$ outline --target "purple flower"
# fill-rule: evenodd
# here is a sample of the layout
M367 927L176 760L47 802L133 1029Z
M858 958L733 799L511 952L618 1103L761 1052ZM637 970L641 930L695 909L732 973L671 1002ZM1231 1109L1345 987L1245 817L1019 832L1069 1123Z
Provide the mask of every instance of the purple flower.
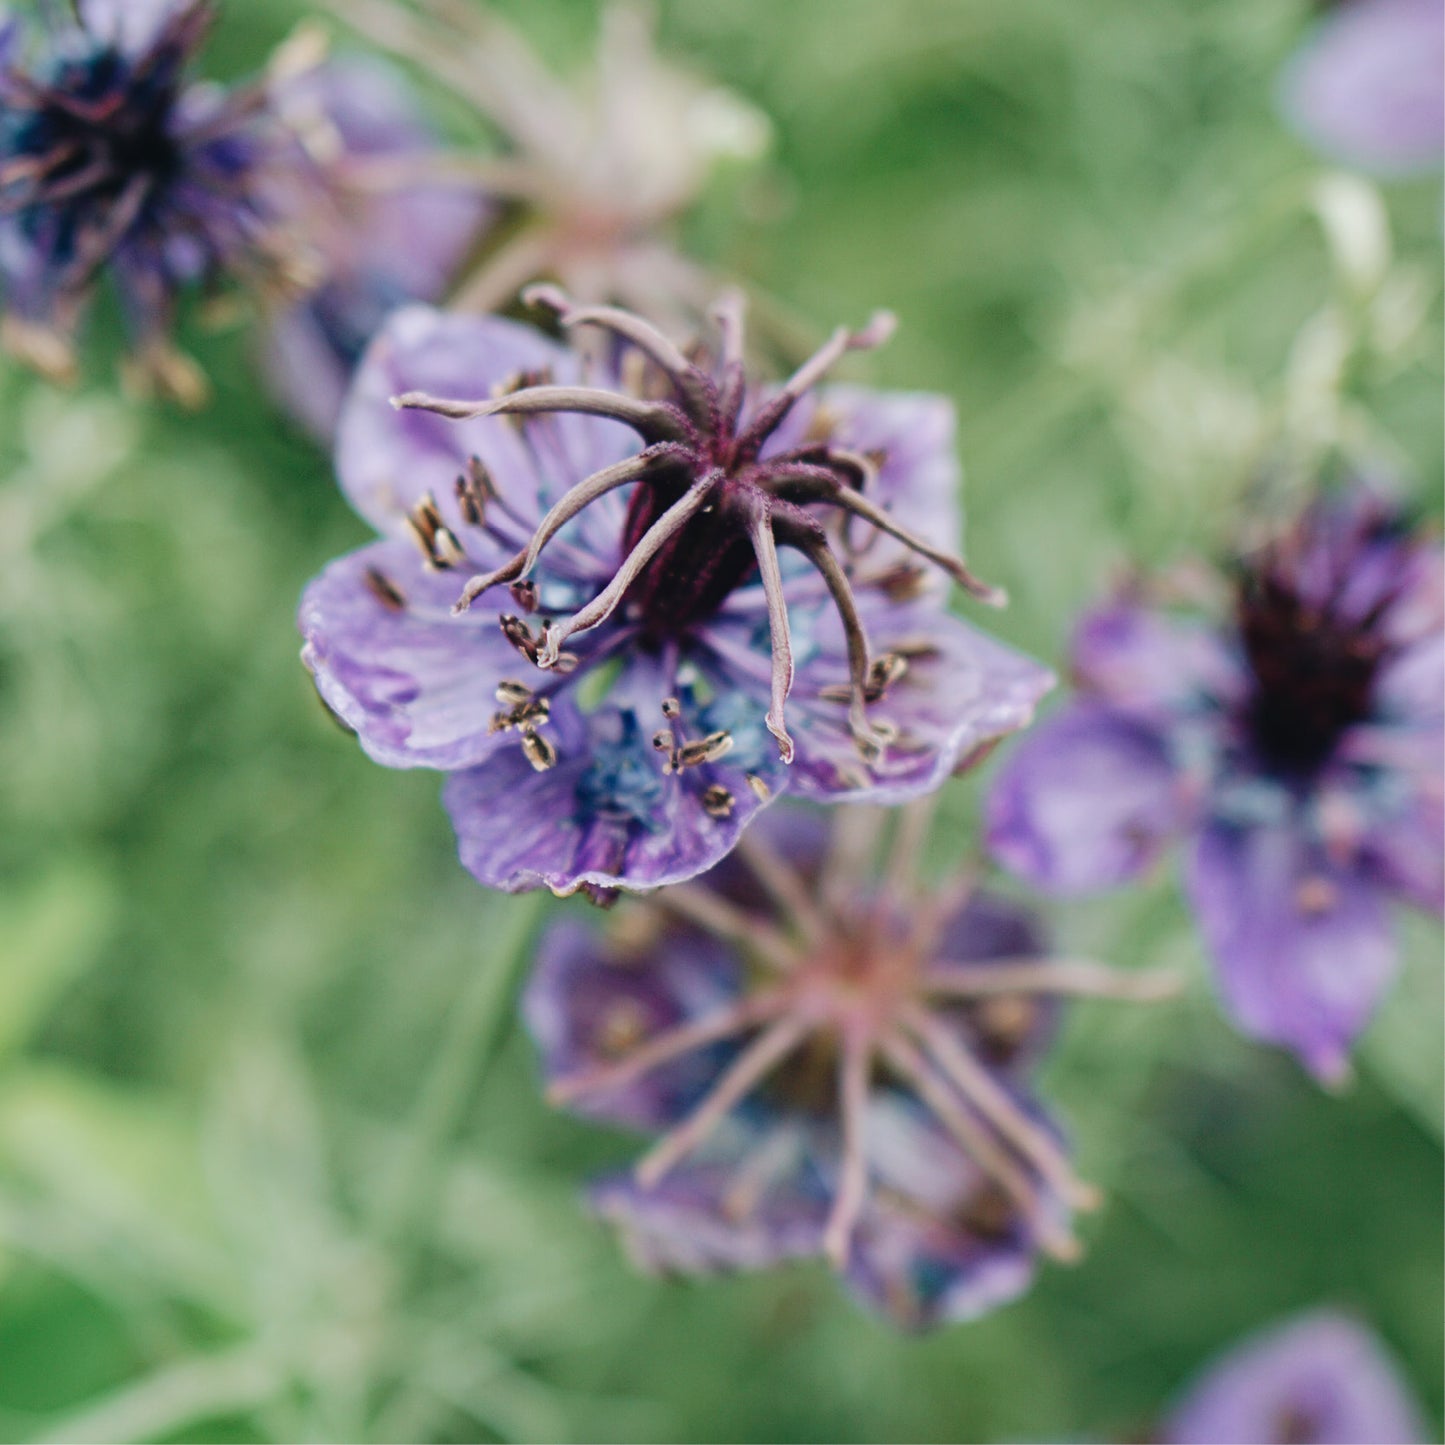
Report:
M1349 1316L1321 1309L1292 1319L1242 1343L1216 1362L1190 1387L1167 1421L1162 1438L1170 1445L1409 1445L1430 1439L1419 1409L1376 1336Z
M1441 556L1437 547L1414 538L1379 494L1362 485L1311 505L1292 528L1242 562L1232 620L1221 629L1173 616L1126 595L1083 619L1072 645L1079 698L1032 734L1006 765L990 798L990 841L996 856L1018 874L1057 894L1087 893L1136 878L1174 838L1188 839L1187 892L1217 967L1226 1007L1244 1032L1291 1048L1320 1079L1337 1080L1396 963L1384 902L1393 896L1438 912L1442 906L1442 678L1445 674Z
M720 162L755 160L770 144L770 124L759 111L709 78L692 74L657 55L650 8L628 2L602 6L595 52L581 75L562 79L515 29L484 5L412 7L387 0L328 0L339 17L382 47L409 58L478 114L502 142L499 156L459 159L452 174L513 205L515 224L497 231L457 290L459 309L480 313L504 309L527 282L549 277L583 300L621 302L671 330L691 329L703 316L718 287L703 268L679 251L668 231L691 208Z
M813 384L846 351L878 339L841 331L785 385L765 392L745 382L737 311L725 308L721 354L697 365L639 318L609 308L579 309L545 291L566 327L598 327L616 339L617 370L603 348L575 354L523 325L409 308L395 314L364 359L339 430L338 469L348 496L387 539L335 562L307 591L300 611L306 659L324 699L380 763L448 770L446 797L466 866L484 883L509 890L649 888L689 878L723 858L768 799L785 790L819 799L897 802L931 791L994 739L1025 724L1051 679L1046 671L945 612L946 577L995 599L946 549L958 534L952 409L940 398L837 387L814 397Z
M297 204L324 259L326 282L275 318L268 338L266 375L276 396L321 440L332 439L352 373L366 346L391 310L410 301L432 301L443 293L471 245L497 212L473 187L461 188L431 175L439 157L435 140L398 73L376 60L351 56L310 67L276 89L276 108L304 141L315 170Z
M204 399L205 381L169 341L178 297L183 290L238 274L279 283L295 280L307 261L278 219L267 193L280 170L299 162L258 86L227 92L213 86L186 83L186 68L211 27L214 9L206 2L122 4L119 0L80 0L75 21L48 25L27 62L17 21L0 29L0 283L4 290L6 345L48 373L64 379L74 372L73 335L103 275L117 290L132 341L138 379L190 405Z
M1323 154L1348 165L1386 176L1432 170L1439 165L1445 128L1445 79L1440 58L1445 41L1445 13L1439 0L1339 0L1287 66L1281 86L1282 107L1292 126Z
M1030 1284L1039 1252L1074 1257L1069 1211L1096 1203L1096 1193L1076 1177L1060 1132L1030 1094L1029 1077L1052 1036L1059 995L1160 996L1164 976L1116 974L1096 965L1047 958L1034 919L1004 899L960 885L927 894L911 887L924 841L916 809L903 815L883 881L871 869L883 815L850 810L830 839L818 815L784 808L771 812L717 870L619 912L605 930L561 920L545 934L523 1007L556 1104L659 1136L633 1171L595 1184L591 1204L618 1227L638 1263L647 1269L692 1272L761 1268L795 1257L825 1255L859 1298L907 1329L972 1318L1017 1296Z

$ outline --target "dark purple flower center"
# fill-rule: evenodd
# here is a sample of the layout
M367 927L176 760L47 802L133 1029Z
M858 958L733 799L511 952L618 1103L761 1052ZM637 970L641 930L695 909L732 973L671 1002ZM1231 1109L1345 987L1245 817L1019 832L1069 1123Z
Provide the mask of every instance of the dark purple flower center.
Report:
M208 6L197 4L178 11L165 22L146 51L132 58L107 42L59 57L43 81L14 72L3 78L4 99L11 119L0 176L0 209L20 214L31 233L45 226L59 261L95 265L156 201L181 168L183 158L171 131L185 64L203 39L213 16Z
M1237 623L1253 682L1246 719L1252 743L1266 765L1288 775L1311 775L1328 761L1346 730L1370 717L1378 672L1392 645L1381 624L1397 594L1388 586L1365 608L1352 607L1346 599L1348 560L1340 558L1340 574L1318 597L1307 594L1298 572L1295 549L1300 541L1292 539L1267 549L1242 578L1237 597Z

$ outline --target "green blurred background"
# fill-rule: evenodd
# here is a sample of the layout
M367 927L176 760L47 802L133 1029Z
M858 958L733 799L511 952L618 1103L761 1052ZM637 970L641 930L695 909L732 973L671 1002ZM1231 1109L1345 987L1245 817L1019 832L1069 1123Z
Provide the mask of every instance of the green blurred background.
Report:
M214 409L194 419L123 400L109 383L111 343L100 326L85 388L62 395L5 365L0 383L0 1435L15 1439L413 1439L962 1440L1136 1438L1209 1353L1289 1310L1327 1301L1355 1308L1384 1334L1437 1424L1442 1400L1440 930L1406 919L1407 964L1342 1096L1320 1093L1286 1057L1242 1043L1222 1022L1171 875L1141 893L1053 912L1072 948L1188 970L1188 997L1160 1008L1080 1007L1046 1080L1109 1204L1082 1225L1089 1253L1077 1268L1045 1267L1032 1294L982 1322L909 1341L857 1311L819 1267L699 1284L637 1278L574 1197L590 1170L630 1155L632 1141L552 1115L538 1100L533 1056L497 999L538 905L486 895L458 867L435 776L377 769L325 716L298 661L292 609L305 579L367 533L335 491L326 457L283 419L258 383L245 330L189 338L218 386ZM674 0L661 11L664 45L761 106L776 125L771 158L720 180L685 232L689 247L820 327L893 307L900 334L856 375L951 394L961 415L971 559L1015 598L998 630L1056 661L1073 611L1129 559L1161 562L1219 548L1258 477L1305 478L1344 448L1384 458L1436 509L1441 471L1440 187L1336 181L1278 122L1274 78L1310 18L1302 0ZM231 3L207 66L221 76L250 70L308 9L302 0ZM519 0L502 8L564 69L587 56L597 10L575 0ZM948 793L943 851L970 852L983 777ZM480 1077L498 1021L500 1055Z

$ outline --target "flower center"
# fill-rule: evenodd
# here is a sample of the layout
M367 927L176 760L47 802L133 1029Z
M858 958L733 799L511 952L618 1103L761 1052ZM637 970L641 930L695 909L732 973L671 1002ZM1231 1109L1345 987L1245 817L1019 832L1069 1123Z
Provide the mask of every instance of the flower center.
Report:
M123 208L126 225L108 216L101 229L112 243L143 209L155 191L172 179L180 164L180 154L170 134L170 121L176 101L179 63L189 46L181 15L148 54L135 61L106 45L83 57L61 60L48 84L37 84L17 75L8 78L19 91L17 109L21 117L14 147L19 158L6 182L5 210L64 205L69 209L77 262L85 260L84 249L97 246L97 237L80 234L83 209L100 203Z
M1304 596L1284 557L1273 551L1243 579L1237 601L1238 627L1254 683L1247 713L1251 740L1266 764L1287 774L1312 774L1328 761L1345 731L1371 715L1376 677L1392 646L1380 625L1395 595L1389 588L1367 611L1353 612L1346 609L1343 580L1320 602Z

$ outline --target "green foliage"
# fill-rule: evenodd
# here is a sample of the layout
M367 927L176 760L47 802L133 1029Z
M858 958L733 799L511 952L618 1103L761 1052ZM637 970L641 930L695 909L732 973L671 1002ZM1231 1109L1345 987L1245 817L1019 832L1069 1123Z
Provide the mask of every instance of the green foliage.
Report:
M1356 1086L1333 1098L1223 1025L1172 878L1139 895L1059 910L1055 925L1080 953L1185 967L1188 997L1151 1011L1081 1006L1047 1080L1080 1142L1082 1166L1111 1196L1077 1269L1047 1268L1029 1298L975 1325L907 1341L854 1310L818 1268L704 1284L641 1280L573 1199L588 1171L628 1155L629 1141L548 1113L506 1004L539 912L586 906L488 897L458 867L433 777L379 770L322 713L297 660L292 611L304 580L365 532L335 491L326 459L284 423L258 379L245 334L194 335L217 386L217 405L194 419L118 400L107 337L96 335L86 389L63 396L6 366L0 388L0 1434L13 1439L1119 1439L1146 1424L1208 1353L1290 1309L1328 1300L1354 1306L1383 1332L1437 1419L1441 1400L1441 993L1438 927L1412 922L1402 981L1364 1045ZM761 288L765 307L809 330L892 306L902 328L868 373L888 385L949 392L961 408L971 560L1016 599L999 630L1056 659L1072 613L1121 563L1205 554L1222 544L1252 484L1294 485L1345 450L1393 462L1433 506L1441 470L1437 185L1371 188L1327 175L1282 129L1270 105L1275 73L1306 22L1304 0L671 0L662 13L667 44L768 110L778 131L771 161L724 181L687 231L695 250ZM222 72L252 65L308 8L298 0L231 6L214 57ZM596 13L591 0L517 0L505 7L565 65L586 53ZM977 778L953 786L942 851L968 854L981 790Z

